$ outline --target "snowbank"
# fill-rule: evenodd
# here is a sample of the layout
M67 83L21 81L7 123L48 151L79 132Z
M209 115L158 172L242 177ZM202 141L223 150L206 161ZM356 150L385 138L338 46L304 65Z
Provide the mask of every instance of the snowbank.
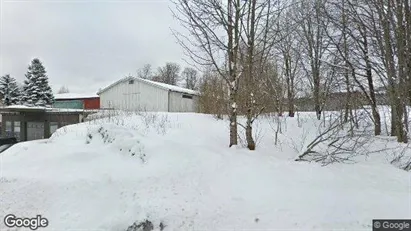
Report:
M308 114L297 119L288 118L282 129L277 146L274 145L273 128L275 124L264 118L256 123L259 147L254 153L238 147L231 149L227 148L228 128L226 121L218 121L207 115L189 114L146 113L142 115L126 115L107 118L61 128L48 140L18 143L0 155L0 216L11 213L21 217L41 214L49 220L50 224L45 230L81 229L92 230L125 230L135 222L149 219L158 231L160 222L165 225L165 230L269 230L319 230L342 229L351 230L370 229L372 218L409 218L411 214L411 174L389 164L388 159L368 157L353 165L339 164L322 167L317 164L293 161L306 140L315 135L316 121ZM5 228L1 223L0 229Z

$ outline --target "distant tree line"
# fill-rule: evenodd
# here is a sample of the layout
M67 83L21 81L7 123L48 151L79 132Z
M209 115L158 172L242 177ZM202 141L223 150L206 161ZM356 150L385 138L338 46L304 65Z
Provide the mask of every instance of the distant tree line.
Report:
M57 94L61 94L68 93L70 92L69 88L63 85L64 86L60 86L62 87L58 90Z
M9 73L1 77L0 78L0 93L2 97L3 104L7 106L14 105L39 106L49 106L53 104L54 98L52 90L49 85L47 73L45 68L42 63L38 58L34 58L31 62L25 75L25 79L22 84L19 84L14 77L11 77Z
M137 70L137 77L154 81L183 87L189 89L198 90L199 84L199 74L197 70L190 67L186 67L181 72L181 67L179 64L171 62L167 62L164 66L158 67L157 70L153 70L152 64L146 64L141 68Z

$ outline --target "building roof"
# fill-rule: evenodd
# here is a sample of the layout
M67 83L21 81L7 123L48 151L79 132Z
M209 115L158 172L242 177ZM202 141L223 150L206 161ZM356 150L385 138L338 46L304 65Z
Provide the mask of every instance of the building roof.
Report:
M0 107L0 111L7 112L38 112L57 113L68 113L87 112L96 112L99 110L94 110L76 109L56 108L47 107L39 106L35 106L17 105L10 105L12 106L8 106Z
M16 105L13 105L9 106L5 106L0 109L6 110L21 111L42 111L51 110L51 108L50 107L36 106L17 105Z
M103 89L102 89L96 94L101 94L101 93L106 91L119 84L120 83L131 80L134 80L146 83L153 86L167 90L171 91L176 92L184 93L194 95L199 95L199 92L193 90L180 87L168 84L158 82L140 78L138 77L127 77L117 81Z
M54 97L56 100L63 99L78 99L95 98L100 98L98 97L100 96L95 93L88 94L74 93L62 93L60 94L55 94Z

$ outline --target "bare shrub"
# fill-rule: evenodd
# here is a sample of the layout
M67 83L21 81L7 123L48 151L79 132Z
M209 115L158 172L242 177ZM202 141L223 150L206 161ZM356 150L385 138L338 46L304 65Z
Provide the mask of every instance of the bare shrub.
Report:
M361 130L352 125L347 121L342 120L338 114L334 113L330 113L327 119L323 120L318 128L318 135L307 145L302 150L296 161L310 161L318 162L324 165L327 165L333 163L353 163L353 157L360 155L367 155L370 151L365 145L372 141L372 134L366 129Z
M253 135L256 146L261 143L262 138L264 137L263 130L259 122L259 120L256 120L255 123L253 132L252 136ZM247 140L245 136L245 132L246 126L245 126L239 122L238 121L238 125L239 125L241 129L238 133L238 139L241 146L241 147L246 148L248 148L248 144ZM242 131L244 132L239 132Z
M133 116L138 116L141 120L144 128L147 130L154 128L158 134L166 134L170 124L169 118L166 114L162 115L156 112L149 112L144 106L139 109L135 110L101 110L100 112L88 117L87 122L92 125L102 125L106 123L111 123L120 126L127 126L135 130L141 130L138 123L125 123L129 118Z
M125 230L127 231L151 231L155 229L153 222L147 219L143 220L145 221L137 221L135 222L130 226ZM166 225L162 222L160 222L158 226L158 230L162 231L165 229Z
M150 231L154 230L154 226L151 221L147 220L146 220L142 222L136 222L134 223L125 230L127 231Z
M154 128L157 132L159 134L165 135L170 125L170 121L167 114L162 115L156 112L148 112L145 110L138 110L140 111L135 111L136 114L141 117L143 123L146 129Z
M280 116L279 113L270 113L266 115L266 117L271 128L274 132L274 142L276 146L279 142L279 134L282 134L284 129L286 128L286 119L287 117Z
M396 148L394 150L392 154L393 158L390 162L392 164L403 170L407 171L411 171L411 149L410 144L406 144L404 147Z
M213 70L209 69L210 70L206 70L199 84L200 97L198 102L199 106L199 112L209 114L213 114L215 118L220 120L223 119L224 115L227 115L228 103L229 99L228 98L228 90L223 80L219 78L218 74Z
M65 126L64 126L60 128L55 131L52 135L54 137L58 137L63 135L67 133L68 131L67 127Z
M101 120L105 119L110 122L111 122L117 117L125 114L124 111L117 110L111 109L102 109L97 112L98 113L92 114L91 114L85 118L85 121L90 123L93 124L97 124L101 123L98 121Z
M168 125L169 127L170 122L167 115L162 115L158 121L156 128L157 128L157 132L160 134L165 135L167 131Z
M290 138L292 147L293 149L296 153L300 153L307 141L309 133L309 130L303 127L302 130L302 134L296 141L294 138Z
M154 113L141 113L142 119L146 127L147 128L148 128L152 125L155 124L158 119L158 114Z

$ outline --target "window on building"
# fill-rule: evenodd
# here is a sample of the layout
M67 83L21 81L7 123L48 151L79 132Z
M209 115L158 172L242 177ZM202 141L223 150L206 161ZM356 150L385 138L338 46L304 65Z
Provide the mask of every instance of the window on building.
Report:
M18 138L16 139L19 140L20 140L20 137L21 125L20 121L14 121L14 137Z
M134 84L134 80L129 80L129 84Z
M54 133L58 128L58 122L50 122L50 135Z
M12 126L12 122L10 121L6 121L5 125L6 137L12 137L13 135Z
M190 95L187 95L183 94L182 97L183 98L191 99L194 98Z

